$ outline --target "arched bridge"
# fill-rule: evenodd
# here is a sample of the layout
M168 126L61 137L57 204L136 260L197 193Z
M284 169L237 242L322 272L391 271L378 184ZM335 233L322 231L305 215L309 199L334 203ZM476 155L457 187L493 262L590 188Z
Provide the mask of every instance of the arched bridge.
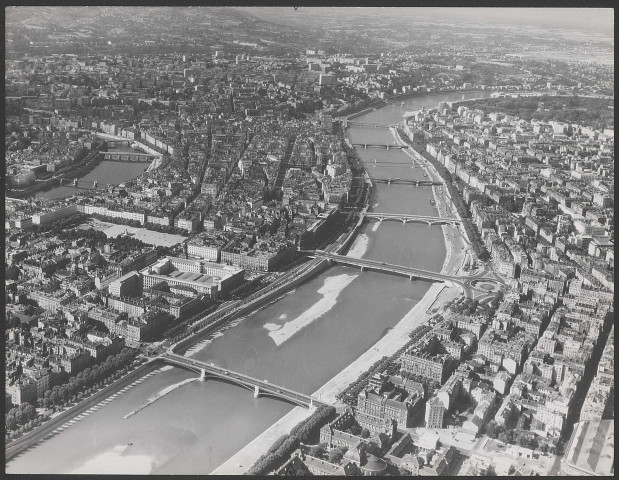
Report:
M427 225L442 224L457 225L461 223L459 219L455 218L438 217L402 214L366 212L361 215L363 217L377 220L381 222L385 220L395 220L400 221L405 224L408 222L421 222L429 224Z
M90 190L95 189L100 186L96 180L92 182L88 181L82 180L75 178L73 180L64 178L59 178L59 186L73 187L77 189L86 189Z
M494 293L502 288L503 284L495 278L487 277L482 277L481 275L471 276L458 276L448 275L416 268L390 264L383 262L367 259L350 257L320 250L306 252L311 256L318 258L323 258L336 263L347 265L360 267L362 271L369 270L405 276L409 277L410 280L418 279L429 280L435 282L440 282L454 285L460 288L465 296L471 298L481 294L487 295L491 293Z
M201 378L211 378L237 385L253 392L255 397L266 396L284 400L295 405L312 409L325 404L321 402L309 395L297 392L287 388L273 384L267 381L254 378L248 375L227 370L227 369L179 355L169 352L160 355L159 359L171 365L193 371L201 375Z
M149 153L130 152L118 151L110 151L108 152L103 152L104 160L112 161L129 162L139 162L150 163L157 156Z

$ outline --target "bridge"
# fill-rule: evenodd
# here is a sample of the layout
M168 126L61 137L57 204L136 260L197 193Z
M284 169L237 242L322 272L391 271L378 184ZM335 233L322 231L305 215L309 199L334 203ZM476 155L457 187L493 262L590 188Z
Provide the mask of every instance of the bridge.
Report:
M443 185L443 182L440 182L432 180L417 180L411 179L391 178L386 179L372 179L373 182L378 183L383 183L391 185L392 184L403 184L419 186L424 186Z
M129 162L140 162L149 163L158 156L149 153L131 152L113 151L111 152L102 152L104 156L104 160L112 161Z
M377 161L375 158L373 162L363 162L367 166L394 166L399 167L422 168L430 166L432 165L429 163L424 163L414 162L410 163L406 162L399 162L381 161Z
M371 148L382 148L387 150L394 149L403 149L410 148L410 147L405 145L389 144L370 144L358 143L354 143L351 145L358 147L363 147L364 149Z
M377 128L388 129L393 125L384 125L372 123L368 123L351 121L347 120L344 127L351 126L355 126L368 127Z
M229 383L239 386L253 392L255 398L262 396L270 397L283 400L298 406L309 408L311 410L320 406L325 405L325 403L317 400L311 396L271 383L265 380L260 380L244 374L227 370L227 369L179 355L169 352L167 352L158 357L163 361L171 365L186 369L200 374L202 379L206 379L210 378Z
M374 219L381 222L385 220L395 220L400 221L405 224L408 222L421 222L429 224L427 225L442 224L458 225L461 223L459 219L455 218L426 216L404 214L382 213L369 212L365 213L362 213L361 216L369 219Z
M73 187L77 189L95 189L100 185L96 180L92 182L83 180L78 180L76 177L72 180L63 178L59 178L59 186L66 186Z
M320 250L307 251L308 255L317 258L323 258L335 263L346 265L359 267L361 271L370 270L379 272L399 275L409 277L410 281L416 279L429 280L433 282L439 282L454 285L460 288L465 296L469 298L473 298L477 295L487 295L497 292L502 287L503 283L495 278L489 277L484 277L480 274L475 276L459 276L447 275L422 269L391 264L374 260L359 258L354 258Z

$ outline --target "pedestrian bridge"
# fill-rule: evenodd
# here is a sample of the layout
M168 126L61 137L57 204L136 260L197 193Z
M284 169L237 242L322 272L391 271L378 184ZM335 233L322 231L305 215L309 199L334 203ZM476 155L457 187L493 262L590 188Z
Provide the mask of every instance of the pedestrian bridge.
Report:
M461 223L459 219L455 218L441 217L426 216L402 214L366 212L360 216L370 219L378 220L380 222L387 220L393 220L400 221L405 224L409 222L418 222L427 223L428 225L441 224L459 225Z
M298 406L313 409L326 404L315 399L309 395L297 392L287 388L273 384L265 380L260 380L245 374L234 372L218 366L179 355L169 352L163 354L158 358L166 363L198 373L202 379L206 379L210 378L229 383L239 386L253 392L254 397L266 396L283 400Z

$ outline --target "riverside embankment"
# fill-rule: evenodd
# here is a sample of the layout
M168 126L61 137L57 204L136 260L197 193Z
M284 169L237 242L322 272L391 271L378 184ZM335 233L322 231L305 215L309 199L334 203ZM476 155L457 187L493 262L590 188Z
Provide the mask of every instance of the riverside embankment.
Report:
M5 460L9 460L23 451L41 441L59 427L78 416L107 398L110 395L114 394L162 365L161 360L154 359L139 366L118 380L98 391L89 397L52 418L39 427L16 440L7 444L5 452Z
M355 380L378 360L385 356L391 356L407 342L411 332L428 321L434 315L441 312L445 304L461 294L459 288L433 283L420 301L394 326L381 338L349 365L311 394L324 402L342 407L336 397L342 390ZM290 430L302 417L302 409L297 407L214 471L214 474L241 475L269 448L273 441ZM443 274L457 274L465 258L463 247L464 242L459 227L443 226L442 230L446 253L441 270ZM452 210L447 197L437 194L436 188L431 189L439 216L454 216L458 214ZM349 255L362 257L367 249L367 236L355 239L350 249ZM423 166L427 174L434 180L441 180L438 172L431 166ZM393 137L398 144L405 145L395 129L390 129ZM355 238L358 232L358 227L351 234L350 239ZM411 153L404 151L412 159L420 160Z
M221 316L209 323L209 316L214 316L221 315L221 310L215 311L210 315L201 320L209 324L194 334L174 344L170 349L173 353L182 354L193 345L224 326L229 322L242 315L254 310L260 309L273 300L325 270L329 266L327 260L313 260L306 264L302 265L291 272L288 272L289 276L284 281L278 280L278 286L269 286L264 293L258 292L257 297L249 301L242 302L237 306L231 306L229 310Z
M167 388L196 375L181 369L171 368L150 378L65 431L13 458L7 465L8 473L115 473L202 474L215 471L229 459L293 410L293 406L267 398L255 398L245 390L219 381L188 382L129 418L125 416ZM317 391L385 337L419 303L431 286L425 281L409 281L402 278L335 265L302 283L285 295L255 312L247 312L236 320L236 325L194 352L194 358L310 394ZM390 222L363 224L350 252L375 260L439 271L445 260L445 245L440 227ZM431 189L400 185L379 185L372 193L373 211L436 216L436 210L430 203ZM385 162L401 162L409 167L394 167L400 177L411 174L410 159L399 151L357 151L364 162L371 163L374 157ZM389 105L364 115L363 122L389 125L399 122L403 112L399 106ZM374 143L392 143L388 130L354 127L347 132L354 142L365 136ZM415 97L404 109L415 110L422 105L435 106L441 101L460 99L455 95L449 98L442 96ZM375 177L387 172L376 168ZM58 457L57 451L72 453ZM301 327L283 329L289 324Z
M82 177L96 168L100 164L103 159L103 155L98 151L93 151L86 154L84 158L76 162L71 168L67 168L55 173L54 177L44 180L37 180L36 183L22 190L8 189L6 195L10 197L19 199L31 196L36 193L49 190L61 185L61 179L67 178L70 179Z

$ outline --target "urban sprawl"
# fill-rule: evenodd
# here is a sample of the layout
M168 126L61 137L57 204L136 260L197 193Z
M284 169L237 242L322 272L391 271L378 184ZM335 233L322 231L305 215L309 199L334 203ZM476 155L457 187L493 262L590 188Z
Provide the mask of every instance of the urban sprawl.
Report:
M426 475L536 475L540 459L562 456L561 471L573 474L609 474L613 471L614 415L614 125L552 118L552 112L600 102L612 118L612 100L601 94L614 84L593 82L595 65L570 63L556 79L550 71L523 69L515 82L506 77L486 85L469 79L473 61L515 62L501 52L453 51L430 65L405 54L353 55L308 48L298 56L267 54L250 43L236 42L236 54L222 47L211 54L59 54L18 56L6 59L5 122L6 220L6 434L7 448L167 350L224 321L265 294L273 294L328 261L307 258L313 250L338 252L368 210L373 181L344 133L355 114L427 92L487 91L486 99L443 102L432 108L402 113L401 123L389 127L397 144L417 153L440 179L460 222L460 229L474 253L463 268L472 272L486 264L502 282L502 289L480 301L461 295L403 340L404 347L371 368L339 395L340 404L319 407L308 422L267 451L248 472L257 474L303 472L324 475ZM103 161L142 162L145 172L118 185L86 184L79 179ZM62 186L75 189L69 197L45 199L45 191ZM521 106L529 111L527 119L513 113Z

